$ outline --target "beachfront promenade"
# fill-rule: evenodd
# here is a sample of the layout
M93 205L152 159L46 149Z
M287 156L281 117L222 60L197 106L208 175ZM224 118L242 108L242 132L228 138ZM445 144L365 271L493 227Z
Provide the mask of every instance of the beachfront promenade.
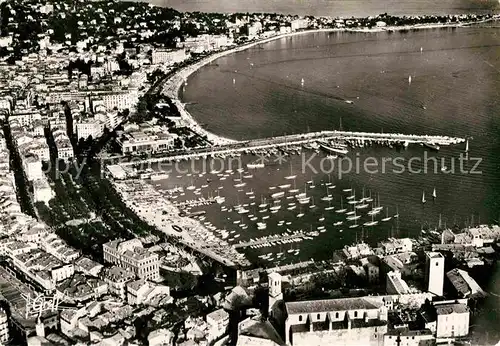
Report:
M139 160L134 159L127 162L121 161L120 165L124 166L167 161L175 161L192 159L197 158L205 158L209 156L220 155L229 155L258 150L264 150L304 144L319 141L351 141L355 140L367 143L398 144L408 145L411 144L432 144L444 146L465 142L464 138L444 136L415 135L409 134L375 133L340 131L322 131L302 134L298 134L237 142L223 145L175 151L166 152L162 154L158 153L152 157Z

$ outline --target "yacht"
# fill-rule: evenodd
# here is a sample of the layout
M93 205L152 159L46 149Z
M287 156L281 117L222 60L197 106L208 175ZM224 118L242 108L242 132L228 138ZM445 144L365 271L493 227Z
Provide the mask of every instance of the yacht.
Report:
M335 212L340 214L342 213L346 213L347 211L347 209L343 208L343 199L341 199L341 209L337 209Z
M264 168L265 166L266 165L262 162L258 163L249 163L247 164L247 168L251 169Z
M291 186L291 184L286 184L282 185L279 185L279 188L284 190L285 189L289 189Z
M314 199L315 198L311 197L311 201L312 201L310 206L308 207L311 209L316 207L316 205L314 203Z
M366 222L365 221L364 226L368 226L369 227L374 226L378 224L378 223L379 222L374 220L374 215L372 215L372 221Z
M296 178L296 175L293 174L292 165L290 161L290 175L285 177L286 180L291 180Z
M274 199L282 198L285 194L286 193L282 191L280 192L274 193L270 196Z
M393 218L389 216L388 213L388 209L386 206L386 217L381 219L382 222L386 222L392 219Z

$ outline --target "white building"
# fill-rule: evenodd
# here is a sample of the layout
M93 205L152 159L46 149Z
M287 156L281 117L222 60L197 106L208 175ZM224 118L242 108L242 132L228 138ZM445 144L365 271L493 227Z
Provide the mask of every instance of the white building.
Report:
M102 104L104 105L107 110L111 110L116 109L119 111L126 109L131 109L129 110L135 109L138 102L138 96L137 92L133 91L118 91L116 92L112 92L99 94L98 99L102 100Z
M7 314L3 308L0 308L0 344L6 344L9 340L9 327L8 318Z
M169 330L167 329L158 329L156 330L151 332L148 336L148 345L151 346L167 346L172 345L173 339L175 335Z
M441 253L437 252L426 252L426 278L428 286L428 292L432 293L439 296L443 296L444 276L445 275L444 270L445 258Z
M206 321L209 327L210 340L214 340L222 336L227 332L229 324L229 314L223 309L219 309L215 311L210 313L206 317Z
M40 179L43 179L44 177L42 169L42 164L41 160L37 157L33 155L29 155L24 157L22 161L23 163L23 168L25 172L28 181L32 181Z
M458 303L449 303L447 304L436 304L435 306L437 318L436 338L453 338L467 336L469 332L470 311L467 305Z
M122 239L117 239L109 242L103 245L104 259L107 262L129 269L139 277L147 280L156 281L160 279L159 266L160 261L158 254L149 251L143 248L142 243L137 239L132 239L124 242Z
M275 272L268 274L269 296L269 311L272 313L273 308L276 302L284 300L283 299L282 288L281 286L282 282L282 278L280 274Z
M257 36L261 31L262 33L262 23L260 22L261 21L250 24L248 24L248 34L249 38L253 38Z
M189 54L186 54L186 49L179 49L175 50L169 49L155 49L152 53L152 64L163 64L172 65L183 61L189 58Z
M384 339L383 346L415 346L426 345L426 342L432 342L435 338L432 332L428 329L424 329L422 330L405 330L401 331L397 330L391 331L384 335Z
M102 276L104 280L107 284L109 293L113 294L119 297L124 300L127 298L126 295L127 291L126 287L127 283L135 279L135 273L124 268L114 266L110 268L106 268L102 270Z
M141 132L125 133L119 142L120 146L121 144L123 154L153 152L168 150L173 148L176 136L169 134L162 133L156 134L149 134Z
M389 294L393 294L400 295L407 294L411 291L410 290L406 282L402 279L401 274L399 271L392 271L388 273L387 272L386 291Z
M76 132L79 140L80 138L87 139L90 135L94 139L99 138L102 134L104 130L104 123L96 119L85 119L80 122L76 123Z
M296 19L298 20L293 20L291 23L291 30L294 31L295 31L308 28L308 23L307 19Z
M296 346L354 345L365 346L380 346L383 341L383 336L387 331L387 321L388 317L387 307L382 303L368 297L360 297L356 298L348 298L293 302L285 303L288 317L285 322L285 330L286 344Z
M54 194L47 180L48 179L42 178L44 179L38 179L33 181L34 197L34 201L37 202L41 202L48 203L54 196Z

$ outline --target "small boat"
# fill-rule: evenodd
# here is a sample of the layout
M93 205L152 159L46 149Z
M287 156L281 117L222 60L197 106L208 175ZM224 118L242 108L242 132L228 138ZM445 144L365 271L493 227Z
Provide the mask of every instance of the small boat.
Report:
M381 219L382 222L386 222L392 219L393 218L389 216L388 213L388 209L386 206L386 217Z
M447 170L447 166L445 165L441 167L441 172L445 172Z
M393 215L393 218L397 219L398 217L399 219L399 215L398 208L396 205L396 213L397 214Z
M279 188L282 189L289 189L291 186L291 184L285 184L283 185L279 185Z
M322 222L326 219L325 218L323 215L322 217L318 219L318 221Z
M293 173L291 162L290 163L290 175L285 177L286 180L292 180L296 178L296 174L295 176Z
M366 222L365 221L364 226L368 226L369 227L374 226L378 224L378 223L379 222L374 220L374 215L372 215L372 221Z
M437 145L431 142L423 142L423 145L430 149L434 151L439 151L440 148L439 145Z
M266 223L258 222L257 225L257 229L259 230L263 230L267 228L267 227Z
M426 202L425 195L425 191L423 191L422 198L422 204L425 204Z
M432 197L435 199L437 196L436 192L436 188L433 189Z
M469 140L468 139L466 140L465 153L468 153L469 149Z
M324 208L325 211L330 211L334 209L334 206L332 206L330 200L329 202L329 206Z
M269 190L275 190L276 188L277 187L271 186L270 185Z
M285 194L285 192L276 192L278 193L274 193L270 196L274 199L282 198Z
M339 222L336 222L332 225L336 226L339 226L343 224L343 221L337 221Z
M246 183L242 182L244 183L235 184L234 187L237 188L243 187L246 186Z
M310 206L308 207L311 209L315 208L316 206L314 203L314 199L315 198L311 197L311 201L312 201Z
M262 163L248 163L247 166L248 169L253 169L264 168L265 166L265 164L261 162Z
M346 213L347 211L347 209L343 208L343 201L341 198L341 209L337 209L335 212L340 214L342 213Z

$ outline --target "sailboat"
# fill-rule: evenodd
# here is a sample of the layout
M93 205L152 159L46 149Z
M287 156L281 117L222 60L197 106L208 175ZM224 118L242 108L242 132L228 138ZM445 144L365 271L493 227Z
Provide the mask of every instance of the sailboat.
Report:
M390 220L391 220L392 216L391 218L388 214L388 209L386 206L386 217L381 219L382 222L386 222Z
M436 188L434 188L432 195L433 198L435 199L437 196L436 192Z
M426 202L425 195L425 191L423 191L422 198L422 203L425 204Z
M361 219L361 215L356 215L356 212L354 208L353 212L354 210L354 214L347 217L346 219L350 221L354 221L359 219L360 217Z
M325 211L329 211L334 209L334 206L331 205L331 201L329 199L329 206L324 208Z
M291 161L290 163L290 175L285 177L286 180L291 180L296 178L296 175L293 175L293 171Z
M309 188L314 188L315 187L314 183L314 179L312 177L311 179Z
M379 222L374 220L374 215L372 215L372 221L366 222L365 221L364 226L374 226L378 224L378 223Z
M340 214L343 213L344 213L348 210L344 208L343 207L343 199L341 199L341 209L337 209L335 212Z
M293 189L291 189L290 188L289 193L291 193L291 194L299 192L299 189L296 188L296 182L294 177Z
M355 221L354 224L350 225L349 228L354 229L352 228L356 228L360 225L357 224L357 219L353 220Z
M300 212L301 213L297 214L297 218L300 218L304 216L304 213L302 212L302 208L300 208Z
M265 198L263 197L261 197L261 205L260 203L259 208L266 208L268 205L266 202Z
M233 78L233 85L234 85L236 81L235 82L235 78Z
M311 205L309 205L309 208L312 209L316 207L316 205L314 203L314 197L311 197Z
M411 84L412 80L411 74L408 78L408 83Z
M399 217L398 206L396 206L396 214L392 216L394 217L392 218L398 219Z

